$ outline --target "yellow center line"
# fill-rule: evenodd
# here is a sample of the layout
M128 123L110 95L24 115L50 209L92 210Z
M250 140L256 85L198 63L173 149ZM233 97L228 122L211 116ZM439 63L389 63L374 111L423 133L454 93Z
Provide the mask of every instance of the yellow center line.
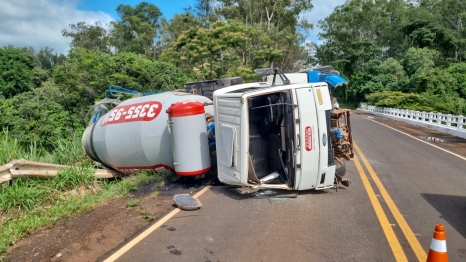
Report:
M367 193L377 216L381 225L385 235L395 257L396 261L408 261L408 260L402 248L384 211L381 206L367 177L356 155L355 154L354 159L355 164Z
M388 193L380 180L374 171L362 152L354 142L354 147L361 158L373 180L380 192L383 198L387 204L391 212L395 218L397 222L412 248L419 261L427 261L427 255L416 237L404 218Z
M147 229L135 238L133 239L116 252L106 259L105 258L104 262L112 262L116 260L146 237L178 213L178 212L182 210L178 208L172 211L153 225ZM197 198L208 190L212 186L207 186L193 196L193 198Z

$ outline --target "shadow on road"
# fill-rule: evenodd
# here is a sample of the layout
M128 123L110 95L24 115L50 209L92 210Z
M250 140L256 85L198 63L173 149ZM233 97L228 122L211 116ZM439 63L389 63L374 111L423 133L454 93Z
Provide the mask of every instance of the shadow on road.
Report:
M271 200L286 199L293 201L301 196L310 195L316 195L327 194L329 190L333 190L335 189L319 190L314 190L298 191L292 190L270 189L255 189L244 187L239 187L224 185L222 186L215 186L210 188L210 191L214 192L214 193L223 195L235 200L258 199L267 199ZM345 190L345 188L341 188L340 190Z
M465 221L466 215L466 196L441 195L439 194L424 194L424 193L420 195L426 200L440 213L442 218L444 219L459 232L462 236L466 238L466 225Z
M238 200L242 200L254 198L255 197L254 193L246 193L242 194L237 191L238 187L224 185L222 186L215 186L210 188L210 191L215 192L213 193L224 195L232 199Z
M217 194L224 195L235 200L257 199L257 198L274 200L275 199L288 199L292 200L301 196L310 195L316 195L325 194L334 189L297 191L293 190L271 189L256 189L245 187L232 186L221 183L217 176L216 168L212 168L211 171L206 174L204 178L198 179L191 177L177 177L173 180L166 180L163 186L155 189L153 184L139 186L138 188L131 191L132 194L137 197L156 191L160 191L162 195L171 195L180 193L184 193L187 189L192 191L191 193L201 190L204 186L211 185L210 191ZM337 190L346 190L346 187L341 187Z

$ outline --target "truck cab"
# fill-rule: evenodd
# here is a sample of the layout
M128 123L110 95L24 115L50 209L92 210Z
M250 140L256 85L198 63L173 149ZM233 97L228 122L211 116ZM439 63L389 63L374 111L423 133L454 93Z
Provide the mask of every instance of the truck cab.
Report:
M348 116L347 122L332 118L332 105L328 82L312 79L319 76L312 70L291 74L289 78L279 70L268 70L275 73L265 78L267 82L244 84L222 88L214 92L213 97L216 131L216 149L218 178L222 183L241 186L296 190L320 190L335 187L337 168L344 166L343 160L335 155L336 151L346 151L343 158L350 160L352 156L352 143ZM348 130L346 138L343 129Z

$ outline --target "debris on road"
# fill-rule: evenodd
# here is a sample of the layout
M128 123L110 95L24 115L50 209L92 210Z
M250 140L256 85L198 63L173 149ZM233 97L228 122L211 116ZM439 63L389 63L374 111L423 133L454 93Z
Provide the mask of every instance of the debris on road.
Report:
M200 201L199 200L194 198L188 194L178 194L173 197L174 203L175 201L176 206L183 210L195 210L200 209L202 205Z
M256 193L255 192L256 197L261 198L297 198L297 194L296 193L292 193L275 190L262 190Z
M231 189L239 193L244 195L245 194L252 194L257 192L261 189L258 188L244 187L237 187L239 188L235 188Z

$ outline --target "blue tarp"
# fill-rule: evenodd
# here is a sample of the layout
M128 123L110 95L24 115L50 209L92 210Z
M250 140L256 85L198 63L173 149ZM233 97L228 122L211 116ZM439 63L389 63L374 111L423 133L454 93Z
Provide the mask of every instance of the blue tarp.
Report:
M323 82L325 82L334 88L343 85L347 85L348 81L339 75L335 74L324 74L317 70L312 70L308 71L308 79L310 83Z

